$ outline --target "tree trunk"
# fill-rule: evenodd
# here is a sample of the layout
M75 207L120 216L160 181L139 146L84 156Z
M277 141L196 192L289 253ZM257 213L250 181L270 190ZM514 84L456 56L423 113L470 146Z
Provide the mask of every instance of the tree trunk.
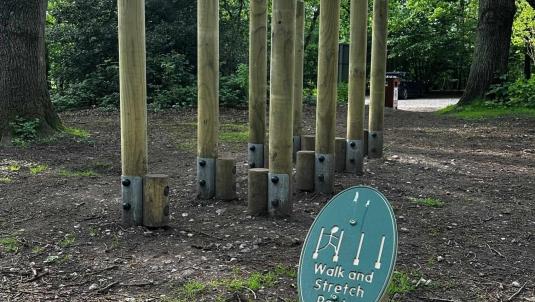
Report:
M11 136L9 124L18 117L25 119L41 119L40 132L48 132L61 127L61 123L53 108L47 88L45 37L45 23L47 4L47 0L22 1L18 0L1 0L0 5L0 141L8 143Z
M490 85L495 84L500 82L500 77L507 72L508 61L512 31L512 26L516 10L515 0L480 0L479 15L479 23L473 60L465 92L459 103L461 105L468 104L480 98L484 97Z

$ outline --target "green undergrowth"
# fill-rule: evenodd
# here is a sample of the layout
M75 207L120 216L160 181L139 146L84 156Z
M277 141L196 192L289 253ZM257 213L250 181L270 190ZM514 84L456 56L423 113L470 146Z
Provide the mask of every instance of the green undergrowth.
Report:
M416 285L412 281L411 275L405 272L395 271L393 275L392 279L387 290L387 291L390 296L393 296L397 294L402 295L407 294L416 290Z
M0 246L4 252L9 253L16 253L18 252L20 247L20 243L16 237L9 237L5 238L0 238Z
M62 169L58 172L59 176L66 177L90 177L99 176L99 174L98 173L94 171L89 169L85 170L70 170Z
M414 203L418 205L430 207L434 208L438 208L443 207L445 203L442 201L438 199L434 198L411 198L410 200Z
M255 272L248 274L244 274L238 269L234 270L232 277L208 281L191 280L182 285L173 295L164 299L165 302L174 302L199 301L203 295L210 293L218 292L222 294L215 297L215 301L225 301L225 293L248 293L255 292L263 288L275 288L280 278L286 278L295 279L297 275L297 271L292 267L288 267L280 265L270 271L264 272Z
M29 167L31 175L36 175L40 174L44 172L48 169L48 165L44 164L39 164L31 167Z
M237 142L235 143L243 142L247 142L249 135L248 126L245 124L222 124L219 134L219 138L221 142L230 142L228 143Z
M484 119L489 119L501 117L524 117L535 118L535 108L502 106L500 105L492 105L490 102L480 101L473 104L464 106L452 105L438 111L438 113L442 115L453 116L458 118L471 120Z

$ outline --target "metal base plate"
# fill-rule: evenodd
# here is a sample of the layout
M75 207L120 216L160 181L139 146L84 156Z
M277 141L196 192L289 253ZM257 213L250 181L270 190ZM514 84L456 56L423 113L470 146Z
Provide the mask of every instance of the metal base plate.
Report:
M143 178L140 176L121 176L122 198L122 207L123 209L122 220L125 225L134 226L141 226L143 223Z
M296 162L297 152L300 151L301 151L301 136L294 136L293 139L293 160L294 164Z
M358 175L362 175L363 171L364 157L364 140L347 140L346 155L346 163L345 170L350 173L354 173Z
M334 155L330 154L320 154L316 153L315 166L315 191L326 194L332 194L334 191L334 168L335 162Z
M248 146L248 163L250 168L263 168L264 166L264 145L262 144L255 144L249 143Z
M292 210L291 199L291 190L290 177L288 174L284 174L268 173L268 211L270 216L287 216L291 215Z
M383 131L371 131L369 132L368 145L368 158L382 158L383 154Z
M215 195L215 170L216 160L212 158L197 158L197 190L199 199L212 199Z

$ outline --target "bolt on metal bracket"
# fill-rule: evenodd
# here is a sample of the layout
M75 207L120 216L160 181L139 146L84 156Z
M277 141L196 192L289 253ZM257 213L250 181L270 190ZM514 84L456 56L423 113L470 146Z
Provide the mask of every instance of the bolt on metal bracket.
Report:
M362 175L363 171L364 157L364 142L361 140L347 140L346 155L346 164L345 166L346 172L353 173L358 175Z
M291 214L291 201L290 178L288 174L284 174L268 173L268 211L271 216L285 216Z
M122 207L123 209L122 220L125 225L134 226L139 226L143 224L143 178L140 176L121 176L122 200Z
M315 168L315 191L322 193L329 194L333 193L334 189L334 163L335 163L333 154L320 154L316 153Z
M197 186L198 198L206 200L215 197L215 166L216 160L212 158L197 158Z
M383 131L370 131L369 133L368 146L368 158L381 158L383 155Z
M262 144L255 144L249 143L248 146L248 163L250 168L263 168L264 166L264 145Z

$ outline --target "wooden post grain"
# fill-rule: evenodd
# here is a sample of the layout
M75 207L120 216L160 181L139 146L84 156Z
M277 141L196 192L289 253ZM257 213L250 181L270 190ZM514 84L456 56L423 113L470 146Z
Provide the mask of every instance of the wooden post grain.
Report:
M149 227L163 227L168 225L170 212L168 198L169 194L168 177L167 175L159 174L147 174L144 179L144 191L143 218L143 225Z
M316 111L316 144L315 148L317 161L315 167L315 191L329 194L334 191L334 165L336 118L337 86L338 46L339 28L340 6L340 0L320 0L320 25L319 34L318 75L317 81L318 93L318 99Z
M248 163L251 168L261 168L265 166L264 159L265 148L266 116L267 82L267 0L250 0L249 31L249 133L249 143L248 147L249 157Z
M363 170L364 153L365 154L363 141L364 137L365 113L366 72L367 40L368 10L368 0L351 0L350 19L350 39L349 86L347 124L347 149L345 168L347 172L361 174Z
M214 197L215 193L215 160L217 157L217 151L219 120L219 4L219 0L204 0L202 1L197 1L197 24L198 35L197 39L198 59L198 117L197 138L198 142L197 146L198 166L198 186L199 198L204 199L209 199Z
M371 75L369 127L368 158L381 158L383 154L383 140L384 118L385 96L386 63L387 49L387 30L388 0L375 0L373 8L373 20L372 51Z
M293 117L294 155L294 160L297 151L301 150L302 120L303 104L303 90L304 52L304 44L305 10L304 3L302 0L298 0L296 7L296 26L294 50L295 56L294 79Z
M294 44L296 24L296 0L273 0L272 29L270 106L269 139L269 159L268 202L268 208L271 215L276 216L285 216L290 215L292 210L291 199L291 186L290 181L292 174L292 158L293 142L292 127L288 126L293 124L294 68Z
M236 199L236 160L229 158L218 158L216 162L216 199L228 201Z
M248 175L248 214L255 216L266 215L268 212L268 176L269 170L265 168L254 168L249 170Z
M310 192L314 191L314 174L315 152L313 151L297 151L296 168L296 190Z
M120 98L121 144L122 180L122 189L123 223L127 225L141 225L143 221L142 215L143 195L143 178L148 170L147 121L146 98L146 57L145 34L145 0L118 0L119 60Z
M315 149L315 135L302 135L301 138L301 150L304 151L314 151Z

